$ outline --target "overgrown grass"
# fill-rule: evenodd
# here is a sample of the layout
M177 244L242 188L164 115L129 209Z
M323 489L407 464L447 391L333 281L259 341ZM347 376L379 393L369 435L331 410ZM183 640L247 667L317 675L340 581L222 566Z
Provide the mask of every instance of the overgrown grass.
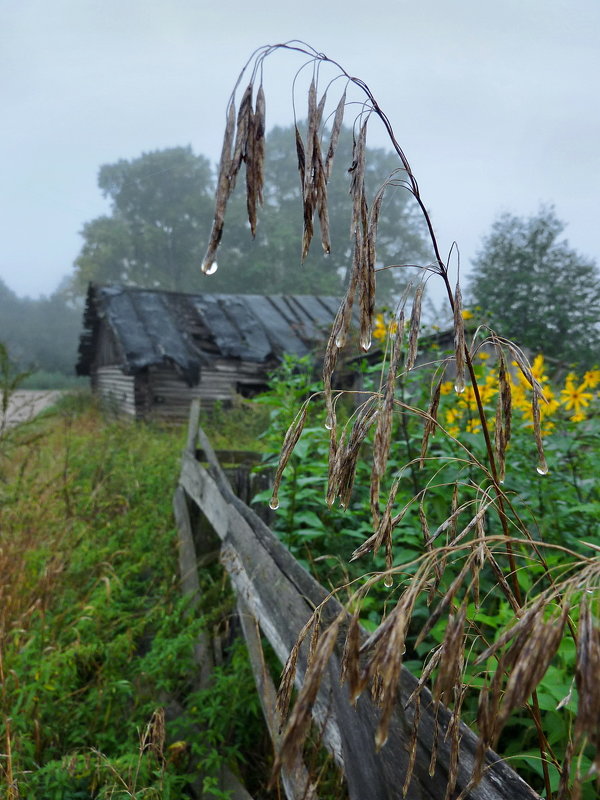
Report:
M237 395L230 406L226 407L217 402L210 411L201 411L200 420L201 425L209 435L212 446L217 450L234 450L254 452L262 452L266 449L261 439L269 424L269 412L266 407Z
M266 783L269 755L252 676L245 654L230 633L232 601L219 567L202 569L202 606L193 616L181 598L177 570L177 552L171 505L185 430L107 421L79 395L64 400L55 412L21 429L11 437L10 461L4 460L0 513L0 754L1 796L7 798L186 797L190 786L204 783L208 796L223 763L242 774L250 760L255 774L263 763L262 779ZM193 647L200 631L220 632L225 656L209 692L196 691ZM165 714L165 739L157 733L163 709Z

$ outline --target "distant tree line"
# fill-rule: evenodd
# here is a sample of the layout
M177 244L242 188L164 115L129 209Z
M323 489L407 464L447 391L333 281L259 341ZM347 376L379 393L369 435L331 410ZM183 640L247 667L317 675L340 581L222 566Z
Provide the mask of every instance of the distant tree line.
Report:
M249 232L243 187L239 185L230 203L219 259L221 267L213 276L202 275L200 267L212 221L215 173L208 159L186 147L173 147L100 167L98 186L111 203L110 213L83 224L83 244L71 275L59 292L39 300L18 297L0 280L0 338L19 367L73 375L82 316L82 301L89 282L118 283L183 292L342 294L353 246L348 228L352 133L346 129L340 141L329 186L330 224L333 251L326 258L316 240L304 264L300 263L299 243L302 238L302 206L292 127L273 129L267 138L264 203L254 241ZM551 208L543 208L530 219L505 214L495 222L474 261L466 293L468 303L481 309L479 316L499 333L530 349L565 363L596 364L600 361L600 281L596 264L570 248L560 237L564 227ZM388 186L378 228L378 266L432 263L421 218L410 194L399 185ZM383 181L397 168L397 156L388 150L368 150L366 183L371 197ZM408 280L409 272L401 268L382 271L378 277L378 301L391 305Z
M59 290L50 296L39 299L20 298L0 279L0 340L5 346L11 359L21 371L41 371L73 375L77 351L78 337L82 322L82 312L81 303L73 303Z

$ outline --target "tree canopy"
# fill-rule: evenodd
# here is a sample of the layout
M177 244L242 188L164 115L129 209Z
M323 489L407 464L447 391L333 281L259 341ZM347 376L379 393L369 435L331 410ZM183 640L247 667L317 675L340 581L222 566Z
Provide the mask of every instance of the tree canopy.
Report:
M561 235L565 225L557 218L553 208L541 208L536 215L526 218L505 214L498 218L473 263L473 270L468 287L471 302L482 309L494 329L533 351L569 364L592 365L600 360L600 274L594 261L576 252Z
M81 325L81 309L69 303L59 288L52 296L38 299L20 298L0 280L0 341L6 346L11 357L17 364L19 369L34 370L41 369L51 372L57 372L73 376L77 350L77 340Z
M347 172L352 160L351 132L343 132L329 185L332 253L326 257L315 242L304 264L300 263L299 243L302 237L302 203L294 146L294 129L274 128L267 138L265 170L265 200L254 241L249 232L243 186L239 186L232 198L219 259L227 268L208 277L201 274L200 266L213 218L214 174L206 157L193 154L191 147L179 147L148 153L132 160L104 166L99 171L99 187L112 202L111 214L85 223L82 233L84 244L75 264L74 292L83 293L89 281L116 282L181 291L340 294L351 258L349 177ZM424 238L424 225L407 191L391 186L387 192L379 224L378 265L413 263L431 260ZM367 187L372 194L398 165L394 153L380 149L370 150L367 161ZM404 270L388 270L380 275L390 288L406 283Z
M82 233L84 244L75 264L74 289L80 293L84 292L90 280L131 284L175 290L186 290L197 271L199 243L212 209L212 171L208 159L194 154L189 146L147 153L130 161L124 160L100 167L98 184L104 195L112 200L112 214L95 219L85 224Z

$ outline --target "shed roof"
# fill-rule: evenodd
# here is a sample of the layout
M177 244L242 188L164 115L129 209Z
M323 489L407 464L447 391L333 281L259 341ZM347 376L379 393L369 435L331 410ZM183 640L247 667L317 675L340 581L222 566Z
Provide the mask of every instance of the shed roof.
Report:
M84 327L79 346L78 375L89 375L95 360L100 324L103 319L113 335L119 354L121 368L128 374L134 374L148 366L168 362L174 364L190 384L197 383L200 368L217 358L236 359L262 364L280 358L283 353L305 355L324 336L338 309L339 299L332 297L293 295L274 296L217 294L188 294L113 285L105 286L90 284L84 316Z

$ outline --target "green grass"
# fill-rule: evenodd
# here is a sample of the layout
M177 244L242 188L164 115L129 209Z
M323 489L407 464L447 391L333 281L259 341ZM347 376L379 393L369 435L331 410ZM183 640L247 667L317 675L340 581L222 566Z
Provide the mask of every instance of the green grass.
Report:
M2 657L0 712L0 774L0 797L67 799L100 797L186 797L189 785L200 777L209 787L223 762L242 774L249 759L254 773L264 760L261 778L265 784L269 754L252 676L243 648L230 635L224 638L225 663L206 697L194 690L193 646L201 630L224 632L232 616L232 600L219 566L202 570L202 607L192 616L180 594L177 561L177 540L171 506L186 429L106 421L81 395L63 401L54 412L18 430L0 448L10 446L10 458L4 459L0 511L0 642ZM166 709L166 739L159 752L140 753L140 738L157 709ZM208 724L211 736L198 733Z

